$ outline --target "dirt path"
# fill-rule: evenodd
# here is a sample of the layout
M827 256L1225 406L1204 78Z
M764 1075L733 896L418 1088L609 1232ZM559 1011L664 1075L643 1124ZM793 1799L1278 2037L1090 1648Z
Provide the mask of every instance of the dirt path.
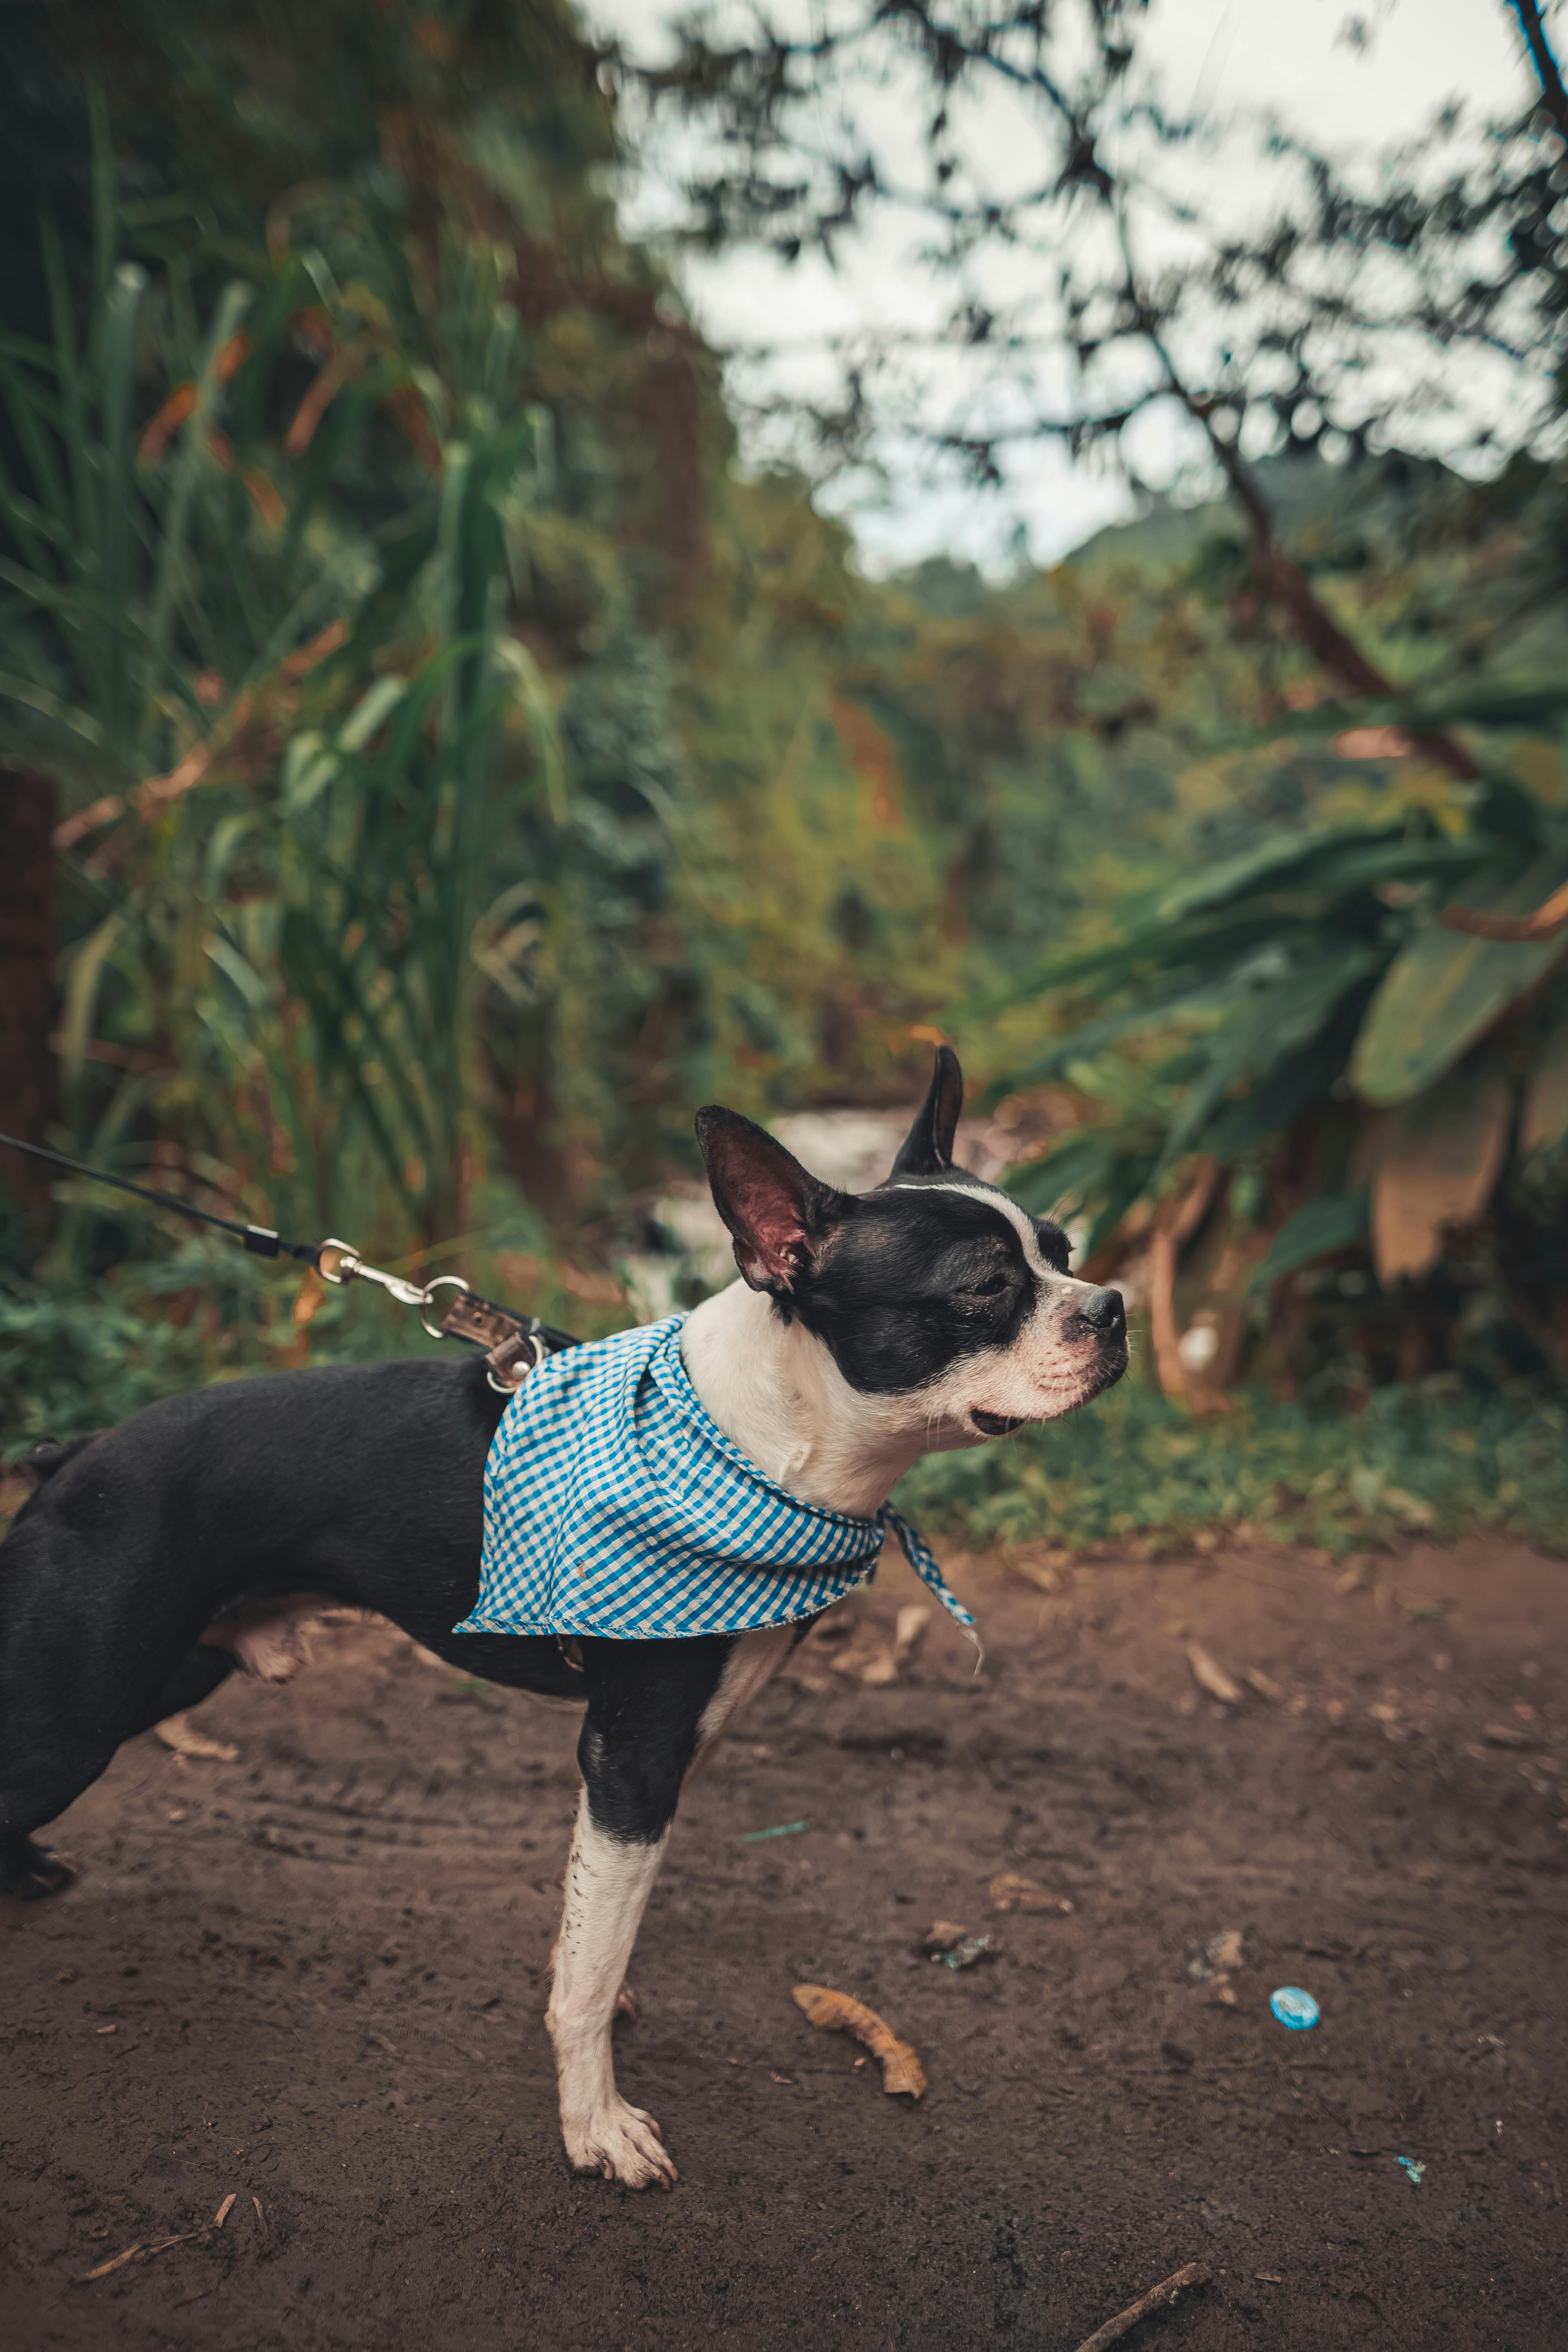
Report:
M619 2031L622 2084L659 2116L683 2173L676 2193L639 2197L566 2173L553 2118L543 1979L574 1797L575 1719L434 1671L384 1629L338 1629L289 1689L226 1686L197 1720L241 1748L237 1763L180 1763L151 1737L131 1746L62 1826L85 1875L58 1903L0 1914L0 2334L10 2346L446 2352L446 2347L969 2347L999 2339L1061 2352L1183 2262L1207 2260L1215 2284L1129 2339L1132 2345L1531 2351L1564 2342L1563 2102L1568 1569L1479 1542L1384 1565L1393 1589L1338 1596L1327 1564L1282 1552L1088 1566L1047 1596L994 1561L954 1561L989 1644L980 1681L945 1624L890 1687L866 1686L809 1644L799 1685L775 1685L686 1804L636 1965L643 2021ZM885 2096L852 2042L809 2029L788 1995L805 1978L868 1999L922 2052L931 2088L918 2109ZM130 2243L196 2227L236 2191L224 2231L81 2285L71 2278ZM994 1932L1001 1955L959 1974L918 1955L935 1916ZM1279 1686L1226 1709L1196 1691L1187 1640ZM986 1886L1005 1869L1036 1878L1071 1910L993 1916ZM1226 1927L1242 1930L1245 1964L1226 1988L1189 1975L1188 1957ZM1287 2034L1267 2010L1279 1983L1305 1985L1323 2005L1316 2031ZM914 1588L890 1574L852 1643L859 1655ZM806 1818L809 1831L754 1843L744 1833Z

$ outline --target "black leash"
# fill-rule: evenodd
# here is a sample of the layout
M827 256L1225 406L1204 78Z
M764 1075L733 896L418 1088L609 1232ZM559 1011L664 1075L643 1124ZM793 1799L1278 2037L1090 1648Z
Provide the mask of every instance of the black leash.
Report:
M461 1276L444 1276L421 1286L367 1265L351 1245L333 1237L316 1244L284 1240L275 1230L233 1220L200 1209L177 1196L95 1169L61 1153L0 1133L0 1145L134 1195L191 1221L216 1228L238 1239L248 1253L267 1258L289 1257L310 1266L325 1283L339 1288L355 1278L369 1280L419 1313L422 1326L432 1338L457 1337L486 1349L490 1384L508 1393L544 1356L580 1344L574 1337L477 1295ZM427 1321L425 1311L445 1288L455 1294L437 1325Z
M247 1252L272 1259L283 1255L304 1263L320 1272L320 1251L316 1245L282 1240L277 1231L240 1223L201 1210L178 1197L95 1169L53 1150L0 1133L0 1144L29 1156L131 1193L191 1220L221 1229L240 1239Z

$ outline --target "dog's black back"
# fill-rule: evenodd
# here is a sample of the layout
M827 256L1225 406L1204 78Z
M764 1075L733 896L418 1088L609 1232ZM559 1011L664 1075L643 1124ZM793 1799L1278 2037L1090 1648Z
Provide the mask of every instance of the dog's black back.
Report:
M451 1633L478 1597L484 1462L504 1404L473 1358L329 1368L230 1383L165 1400L45 1465L46 1478L0 1549L0 1878L32 1892L30 1830L54 1818L104 1769L121 1741L207 1696L235 1662L199 1638L214 1621L266 1597L308 1592L385 1615L423 1645L485 1680L626 1711L628 1676L656 1681L683 1726L693 1725L721 1672L729 1643L586 1643L579 1664L550 1639ZM639 1811L653 1817L672 1804L690 1749L681 1727ZM609 1788L606 1808L638 1813L638 1801Z

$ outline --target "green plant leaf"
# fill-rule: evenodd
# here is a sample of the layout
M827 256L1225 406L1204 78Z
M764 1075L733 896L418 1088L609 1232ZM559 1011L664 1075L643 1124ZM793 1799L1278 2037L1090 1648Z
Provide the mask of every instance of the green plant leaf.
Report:
M1506 944L1449 931L1432 919L1393 962L1369 1008L1352 1061L1352 1082L1365 1102L1379 1107L1394 1107L1424 1091L1568 951L1568 936L1529 944ZM1464 900L1489 913L1521 916L1542 903L1568 875L1568 851L1559 845L1506 880L1475 884Z
M1204 1127L1236 1084L1260 1072L1308 1042L1331 1017L1345 996L1376 969L1382 951L1363 941L1349 940L1330 947L1327 952L1296 961L1284 976L1240 1003L1232 1016L1214 1032L1207 1069L1193 1084L1168 1134L1164 1157L1167 1166L1190 1150L1205 1147Z
M1361 1241L1370 1227L1369 1192L1363 1188L1351 1192L1321 1195L1304 1204L1276 1234L1268 1255L1253 1273L1249 1288L1260 1289L1321 1257Z
M1311 886L1318 871L1347 851L1362 852L1379 842L1398 843L1403 839L1403 827L1392 826L1380 833L1358 825L1319 834L1276 836L1254 845L1161 890L1150 902L1150 914L1165 922L1175 922L1241 897Z
M1021 1001L1079 982L1098 982L1089 993L1106 995L1147 970L1218 969L1253 949L1279 938L1279 918L1271 914L1248 917L1227 924L1201 927L1187 923L1150 925L1131 930L1114 942L1037 967L1006 988L977 1001L971 1009L977 1014L995 1012Z
M77 950L71 961L65 986L62 1027L62 1071L68 1087L73 1090L79 1087L88 1045L90 1040L103 971L124 929L122 913L118 909L105 918Z
M1115 1129L1090 1130L1072 1134L1051 1152L1010 1172L1006 1189L1035 1213L1044 1214L1061 1202L1080 1195L1106 1182L1121 1148Z

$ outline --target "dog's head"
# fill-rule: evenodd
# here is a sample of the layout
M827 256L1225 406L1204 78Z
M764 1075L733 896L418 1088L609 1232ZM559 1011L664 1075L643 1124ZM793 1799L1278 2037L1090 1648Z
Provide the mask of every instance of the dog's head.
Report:
M713 1106L698 1113L696 1127L717 1208L731 1234L742 1278L823 1342L847 1384L868 1398L907 1398L928 1423L974 1441L1069 1412L1116 1382L1129 1361L1121 1294L1070 1276L1067 1238L1056 1224L1033 1218L1007 1194L952 1163L963 1085L956 1055L941 1047L930 1092L885 1181L870 1193L851 1195L818 1181L769 1134L739 1114Z

